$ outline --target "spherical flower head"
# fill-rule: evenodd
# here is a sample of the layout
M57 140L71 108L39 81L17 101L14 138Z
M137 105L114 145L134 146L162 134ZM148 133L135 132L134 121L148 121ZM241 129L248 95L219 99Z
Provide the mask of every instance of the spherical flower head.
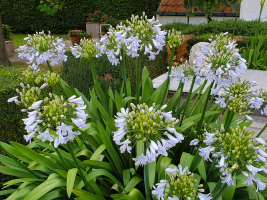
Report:
M93 40L81 39L80 44L75 46L76 47L71 48L72 54L77 58L82 57L90 59L90 58L95 57L99 54L100 51L99 50L97 47L97 42Z
M78 131L74 131L74 127L76 126L80 127L74 123L75 120L79 122L81 126L85 125L86 119L88 115L85 112L86 107L81 97L76 98L75 95L67 100L65 100L63 96L58 96L50 94L45 99L34 103L28 110L28 118L24 119L23 120L26 126L25 129L30 134L24 136L27 141L29 141L37 134L38 134L37 138L42 138L43 141L49 140L50 142L54 141L55 142L54 146L56 147L60 144L64 144L68 141L73 141L77 135L81 133Z
M142 150L142 155L138 157L133 159L136 163L136 165L144 165L153 162L158 155L168 156L167 150L179 143L184 139L184 136L176 131L176 125L179 121L172 117L171 113L162 112L162 110L158 110L155 108L155 104L149 108L145 103L137 105L131 104L132 111L130 113L128 107L126 110L122 107L121 112L118 112L115 120L115 124L119 129L114 134L113 139L117 145L121 145L121 153L123 153L127 150L131 154L132 145L136 144L136 142L142 142L145 144L146 148ZM161 109L165 109L164 105Z
M243 114L245 113L243 112L249 112L248 109L250 107L255 107L259 108L258 105L260 103L260 106L263 102L259 103L261 102L256 101L260 98L256 94L253 96L252 86L253 86L250 81L244 80L243 83L240 79L238 82L233 83L227 88L225 90L229 95L225 102L228 108L236 114L240 115Z
M204 190L202 185L196 185L197 181L194 174L189 171L187 165L183 170L181 165L178 165L178 169L176 168L168 168L165 170L170 179L171 180L161 180L161 182L156 184L157 187L153 186L152 194L155 195L158 200L164 199L188 199L195 198L208 200L213 198L208 194L203 194Z
M184 40L185 40L183 34L182 36L180 31L175 31L173 28L173 30L168 32L167 43L169 44L170 48L177 48L183 44Z
M222 183L226 183L228 185L235 185L234 182L235 174L241 171L243 171L255 177L258 171L262 171L267 172L265 168L267 162L266 159L267 155L266 150L266 142L259 138L252 138L252 133L245 127L242 128L238 126L235 128L230 127L230 131L226 133L222 125L221 130L217 130L213 133L205 132L203 136L204 140L203 141L209 148L213 148L213 151L211 151L212 157L216 158L214 162L217 162L216 168L220 168L221 176ZM207 147L200 147L199 150L200 152ZM202 154L199 155L203 156Z
M234 40L226 34L221 34L210 39L211 42L207 45L206 44L201 47L202 52L197 54L197 63L198 67L204 67L203 73L207 80L211 81L215 81L217 84L221 84L221 80L226 80L222 85L225 87L230 86L225 83L229 82L229 83L238 81L238 77L245 72L247 68L246 64L246 60L244 60L238 52L236 41Z
M19 53L19 57L24 58L25 58L29 61L28 64L33 64L28 67L35 70L38 70L39 65L42 63L46 63L47 61L51 61L51 65L54 66L60 62L61 61L66 61L67 59L65 54L64 56L65 50L64 51L65 44L62 43L63 39L55 38L53 38L55 37L50 35L50 31L48 35L44 34L44 32L39 32L41 33L36 32L36 34L32 35L28 35L28 37L24 39L27 40L27 44L19 47L19 51L22 53Z

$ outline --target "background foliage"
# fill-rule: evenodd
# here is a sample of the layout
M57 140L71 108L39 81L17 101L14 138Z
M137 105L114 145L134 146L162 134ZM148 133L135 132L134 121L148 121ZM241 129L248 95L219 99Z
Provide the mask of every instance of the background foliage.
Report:
M237 36L254 36L255 34L255 30L258 23L255 23L258 21L250 21L240 20L236 21L233 19L231 20L221 20L223 21L214 20L207 24L208 23L202 23L197 25L193 25L185 23L180 22L176 22L168 24L162 26L161 29L165 30L169 30L174 29L183 33L181 34L188 35L194 35L198 36L200 35L212 33L214 34L218 34L226 32L233 34ZM267 32L267 22L261 22L259 26L259 33L261 33L266 36Z
M69 29L85 29L85 24L88 14L96 10L100 10L105 13L117 19L123 20L131 18L131 14L141 15L144 10L148 16L148 17L152 17L159 6L160 0L137 0L133 1L129 0L84 0L80 1L72 0L65 0L63 8L59 11L53 16L48 16L46 13L39 10L37 8L40 2L39 0L10 0L6 1L2 1L0 5L1 15L2 19L2 23L10 26L14 33L32 33L36 31L49 30L53 33L67 33Z
M3 68L2 66L0 69L0 126L0 137L1 137L0 141L4 142L9 143L9 141L16 141L21 143L26 144L23 135L26 134L24 127L23 121L21 119L25 117L18 106L15 104L8 103L7 100L11 97L16 96L17 94L15 90L18 87L19 83L19 79L21 75L23 69L7 67Z
M61 71L61 78L68 83L71 87L76 88L88 98L89 98L89 91L93 86L93 79L91 71L89 59L81 58L78 59L73 56L69 50L66 54L68 57L68 61L63 63L63 67ZM107 93L109 86L114 90L120 91L122 80L121 64L116 65L111 65L105 54L94 62L97 73L99 83L104 92ZM167 53L165 49L158 54L155 60L150 61L146 55L140 54L141 68L142 70L145 65L148 69L151 80L155 78L166 72L166 59ZM136 59L130 59L130 57L126 57L126 70L127 78L130 79L132 83L136 81ZM132 91L135 92L135 86L136 85L132 84Z

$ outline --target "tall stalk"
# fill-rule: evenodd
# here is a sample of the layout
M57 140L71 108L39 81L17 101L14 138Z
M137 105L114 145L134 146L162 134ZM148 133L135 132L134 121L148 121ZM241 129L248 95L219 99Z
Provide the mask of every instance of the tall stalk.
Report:
M124 49L122 48L121 52L122 60L121 64L123 65L121 65L122 69L123 83L123 84L125 95L126 98L128 96L127 91L127 87L126 82L127 80L125 66L125 60Z
M170 82L170 78L172 67L173 59L175 52L175 48L173 47L171 51L171 55L170 60L168 72L167 81L166 87L162 100L161 104L162 106L165 102L163 101L165 100L164 98L167 94L168 96Z
M77 161L77 159L74 154L73 149L72 150L70 142L67 142L68 149L71 155L76 167L78 170L78 172L82 179L88 192L89 192L93 193L92 192L90 188L87 180L80 166Z
M213 87L214 81L210 84L206 99L204 107L201 118L198 124L197 129L197 135L201 134L200 133L201 128L203 124L204 118L206 111L209 100L210 95L212 87Z
M139 104L140 86L140 50L138 50L138 55L139 55L136 60L136 104Z
M181 119L180 124L181 127L183 119L184 118L187 108L189 104L191 95L193 88L193 87L195 83L196 76L194 76L192 81L190 89L188 95L185 106Z

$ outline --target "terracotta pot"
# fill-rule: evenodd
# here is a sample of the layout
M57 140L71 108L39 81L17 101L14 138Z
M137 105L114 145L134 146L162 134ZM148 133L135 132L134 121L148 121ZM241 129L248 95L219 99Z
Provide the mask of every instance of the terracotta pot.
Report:
M72 46L75 46L75 44L79 45L80 43L80 39L82 38L78 37L70 37L71 43L72 41Z

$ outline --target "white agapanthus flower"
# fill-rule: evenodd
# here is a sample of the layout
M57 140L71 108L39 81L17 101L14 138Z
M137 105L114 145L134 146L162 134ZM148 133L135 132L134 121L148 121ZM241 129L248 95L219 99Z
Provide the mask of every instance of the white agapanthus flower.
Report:
M159 200L169 200L190 199L187 197L193 198L197 198L201 200L211 200L212 198L211 194L203 194L205 191L202 184L198 185L196 185L197 181L197 179L195 179L194 174L189 171L187 165L183 170L182 165L178 164L178 169L176 168L169 168L165 169L165 171L169 177L171 179L169 180L161 180L159 184L158 182L155 187L153 184L153 189L151 193Z
M167 107L163 105L162 110L157 110L154 105L150 108L145 104L135 105L131 103L131 107L132 111L130 113L129 108L121 108L121 112L118 112L115 120L115 124L118 130L112 133L114 134L113 139L117 145L120 145L120 150L122 154L126 152L131 153L132 147L138 141L142 141L146 147L146 148L142 150L142 154L136 158L132 158L134 159L136 165L145 165L154 161L159 155L168 156L167 150L173 147L178 143L181 143L184 138L182 134L177 132L175 127L178 122L179 121L172 117L171 113L167 113L162 111Z
M150 61L156 58L154 57L159 54L159 52L163 50L163 46L165 45L165 38L166 32L160 29L161 24L158 24L158 21L155 20L155 18L149 19L145 16L137 17L139 16L132 16L130 21L127 20L127 26L121 24L115 28L111 28L108 33L108 36L103 36L100 40L101 46L100 44L99 49L103 49L107 55L109 60L113 64L111 65L116 65L120 62L122 50L126 52L127 55L133 58L138 57L141 50L144 50L144 54L149 56Z
M201 48L202 52L196 52L196 64L198 69L205 78L210 82L214 81L218 86L218 88L227 87L226 83L230 84L238 81L241 74L245 73L247 68L246 64L246 60L242 58L238 51L236 41L231 39L227 34L220 34L213 38L212 36L210 39L211 43L207 44L203 44ZM221 83L223 79L228 81Z
M55 149L61 144L65 144L69 141L74 141L76 136L82 134L78 131L74 131L74 127L71 123L80 128L86 127L86 119L88 115L85 113L86 105L81 97L72 96L68 100L64 100L63 96L59 97L50 95L50 99L47 97L43 100L38 101L33 103L27 110L28 114L28 118L22 119L25 125L25 128L28 134L23 136L27 142L31 142L32 138L36 137L44 142L47 141L54 142Z
M267 147L267 143L263 139L259 138L252 138L252 135L246 127L242 128L241 129L238 125L235 129L231 127L229 131L226 134L223 125L220 130L213 133L205 132L203 136L204 140L203 141L206 145L206 147L201 145L199 148L199 154L203 159L207 161L215 162L218 164L214 166L217 167L221 173L221 182L227 184L228 186L233 185L235 186L234 176L242 170L242 174L248 179L242 184L247 184L250 186L256 183L257 185L257 190L262 190L266 188L266 183L261 182L261 181L257 176L259 172L267 173L267 152L266 154ZM213 160L210 158L212 153Z
M33 70L39 70L39 65L48 61L52 63L50 64L53 66L57 65L62 61L66 62L67 61L67 57L65 54L65 44L61 41L63 41L63 39L55 38L49 34L47 35L43 33L45 32L39 32L41 33L35 32L37 33L33 35L29 35L29 36L23 39L27 41L27 44L19 47L19 51L22 53L19 53L19 57L23 59L24 57L28 60L29 68Z

